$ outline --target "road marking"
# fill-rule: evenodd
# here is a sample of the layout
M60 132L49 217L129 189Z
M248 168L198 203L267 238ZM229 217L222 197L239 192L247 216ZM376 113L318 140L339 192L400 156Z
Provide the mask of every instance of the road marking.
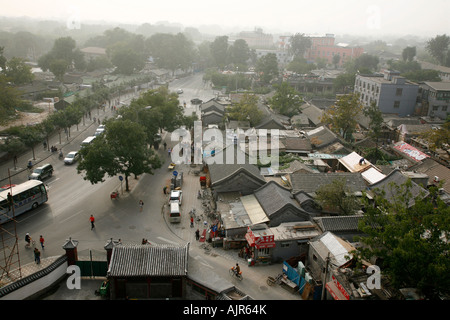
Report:
M81 213L85 212L85 210L82 210L72 215L67 218L64 219L59 222L62 223L63 223L72 218L76 216Z

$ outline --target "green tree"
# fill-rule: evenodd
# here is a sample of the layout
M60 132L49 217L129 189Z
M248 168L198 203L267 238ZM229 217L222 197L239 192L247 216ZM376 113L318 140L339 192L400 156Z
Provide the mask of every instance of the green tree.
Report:
M35 151L34 149L36 145L37 144L43 141L43 136L42 132L38 126L22 126L19 131L19 137L26 147L30 148L32 150L33 158L33 159L37 159L35 157Z
M409 80L415 82L422 82L429 81L434 82L438 82L442 81L439 75L439 71L435 70L427 69L421 69L421 70L406 72L408 73L403 73L402 76L403 76Z
M6 64L7 60L5 56L4 55L4 47L1 47L0 45L0 68L3 70L7 69L6 68Z
M316 65L315 64L307 63L306 59L305 58L296 56L287 66L286 69L290 71L294 72L298 74L306 74L310 73L310 71L315 69Z
M335 54L332 59L333 65L334 63L335 68L337 68L337 66L338 66L341 59L341 56L339 54Z
M174 74L176 69L181 69L186 70L191 67L195 56L194 45L184 34L180 33L175 35L159 33L152 36L148 39L146 41L147 50L159 67L169 69Z
M242 39L237 39L228 49L228 62L234 65L241 65L245 66L247 65L247 61L250 57L250 50L248 45L246 41Z
M22 104L20 97L20 92L15 88L8 83L8 80L4 74L0 74L0 123L5 123L9 119L10 119L16 115L16 108Z
M411 47L407 46L409 47L404 48L402 52L402 55L403 61L409 61L409 62L413 61L414 58L416 54L416 47Z
M131 49L123 45L118 45L110 50L111 60L112 64L116 66L117 68L115 72L121 74L129 75L141 70L144 67L145 63L142 57Z
M442 149L446 149L450 143L450 119L448 116L446 120L442 126L436 130L431 130L424 132L420 135L421 138L428 142L429 147L431 150Z
M319 58L316 58L315 62L316 64L318 69L322 69L326 67L327 63L327 59L326 59L322 57L317 57Z
M8 154L13 156L13 165L16 171L16 166L17 164L15 160L20 153L26 150L26 148L23 142L20 138L16 137L7 137L7 139L3 142L5 143L0 144L0 151L8 153Z
M450 283L450 260L448 256L450 245L448 241L450 226L450 207L439 198L438 189L434 187L430 189L430 196L416 198L413 206L405 205L411 197L410 190L412 185L410 180L402 185L391 185L391 187L398 190L394 199L388 202L383 193L377 193L374 199L375 205L366 203L366 211L363 218L359 223L359 229L366 235L358 239L363 245L355 251L358 258L367 260L377 258L376 264L380 267L383 274L388 276L396 288L412 287L420 290L430 299L437 299L439 293L449 293Z
M222 69L226 66L227 62L228 44L228 37L226 36L218 36L220 37L216 37L214 41L210 44L210 51L216 66L221 69Z
M145 128L139 124L128 120L110 120L106 122L106 129L105 134L99 136L94 140L92 144L80 150L82 158L77 167L78 173L85 173L84 179L89 181L93 184L104 181L105 174L111 177L119 174L124 174L126 186L126 191L129 191L129 183L128 179L132 175L138 176L145 173L153 174L154 170L161 167L161 162L159 158L149 146L146 140Z
M14 57L6 62L6 69L4 72L7 77L16 85L19 85L29 83L33 81L34 77L33 73L31 71L31 67L25 63L25 61L21 58Z
M327 211L336 212L343 215L349 215L354 214L361 207L355 195L351 191L349 187L347 187L345 179L341 178L335 178L330 184L326 184L319 187L316 192L316 201L321 205L323 209Z
M344 72L346 73L339 74L333 81L333 87L335 92L346 93L352 90L355 84L355 77L356 79L355 73L350 73Z
M438 35L434 38L431 39L427 42L426 49L438 62L440 65L445 66L450 66L450 65L447 65L449 53L450 39L450 37L445 34L441 35Z
M256 73L257 71L260 75L260 79L261 83L266 85L268 84L279 75L279 72L277 58L275 54L273 53L268 53L258 59L256 67Z
M347 94L339 97L336 103L325 111L322 117L322 121L330 125L332 130L338 133L347 140L352 140L352 134L356 128L358 116L362 110L362 106L359 100L359 94Z
M378 145L378 140L382 133L383 116L382 113L376 104L376 102L372 102L369 106L369 107L363 109L363 114L369 118L369 130L368 135L375 140L376 144L376 149Z
M290 117L301 112L300 107L304 102L301 94L286 82L281 82L283 83L274 85L276 91L272 98L269 99L269 103L273 109L279 112L281 114Z
M57 60L52 60L50 64L49 69L54 75L58 81L63 82L64 80L64 76L69 66L67 61L63 59L55 59Z
M258 96L251 94L244 94L238 102L234 104L227 113L229 118L234 120L243 121L249 121L252 127L260 123L263 115L262 111L258 109Z
M293 55L294 57L303 58L306 51L312 46L312 42L310 38L304 35L305 34L296 33L295 35L290 37L289 40L290 45L289 48L289 53Z

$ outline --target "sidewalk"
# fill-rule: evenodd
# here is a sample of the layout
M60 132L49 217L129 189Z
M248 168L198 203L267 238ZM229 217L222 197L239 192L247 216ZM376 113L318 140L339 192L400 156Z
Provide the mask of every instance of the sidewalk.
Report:
M79 143L86 137L94 133L98 125L91 120L85 118L85 124L82 123L78 125L78 132L75 125L71 129L70 137L67 139L66 135L63 131L61 134L61 142L58 134L49 137L48 147L44 149L43 144L36 145L34 149L34 160L32 150L29 150L22 154L18 155L16 168L14 168L13 159L7 160L0 163L0 187L9 183L9 176L10 174L12 184L18 184L28 180L29 171L27 168L28 161L32 161L33 165L33 169L45 163L55 164L59 160L58 156L58 152L53 153L47 149L52 146L54 146L59 150L62 148L64 154L73 150L79 150ZM109 115L107 112L100 111L100 116L96 115L96 118L100 118L102 120Z

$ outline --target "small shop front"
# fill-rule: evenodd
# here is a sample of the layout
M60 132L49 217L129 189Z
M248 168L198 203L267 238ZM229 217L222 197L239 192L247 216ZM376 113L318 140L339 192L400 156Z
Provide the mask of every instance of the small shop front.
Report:
M272 261L272 250L275 246L274 235L267 226L263 225L258 225L256 226L249 226L246 233L245 237L247 241L250 251L250 257L251 257L248 261L250 266L257 263L268 264Z
M350 296L349 295L345 289L338 281L333 275L332 277L332 281L330 281L326 284L326 288L329 293L330 293L334 300L350 300Z

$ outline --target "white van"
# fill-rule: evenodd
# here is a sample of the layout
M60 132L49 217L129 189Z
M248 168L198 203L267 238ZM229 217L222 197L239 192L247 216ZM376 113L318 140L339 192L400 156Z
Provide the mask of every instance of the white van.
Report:
M178 203L181 207L182 201L182 191L180 190L172 190L170 194L169 203Z
M81 144L81 147L84 147L90 144L96 137L97 136L91 136L87 137Z
M176 202L171 202L170 205L169 222L173 223L177 223L181 222L181 216L180 207L178 203Z

